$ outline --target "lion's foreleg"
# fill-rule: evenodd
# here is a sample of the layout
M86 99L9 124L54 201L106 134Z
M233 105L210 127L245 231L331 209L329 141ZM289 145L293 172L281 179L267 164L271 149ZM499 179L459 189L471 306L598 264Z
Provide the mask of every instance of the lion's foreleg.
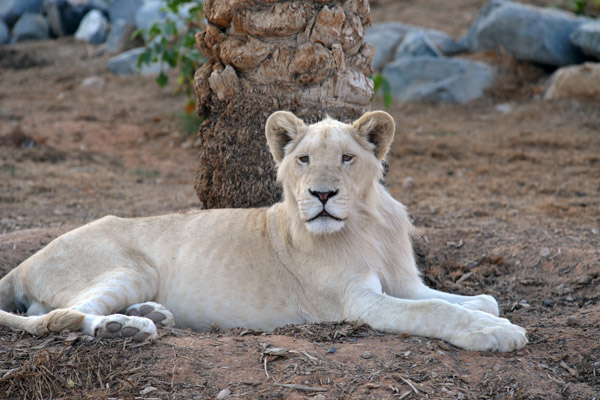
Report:
M361 320L369 324L376 329L389 332L403 333L440 339L444 340L464 349L486 351L510 351L522 348L527 342L525 330L511 323L506 319L497 317L481 311L468 309L441 299L417 300L409 300L392 297L379 292L371 287L358 285L348 291L348 296L346 300L346 318L350 320Z
M413 290L401 297L409 299L418 300L441 299L464 307L473 310L479 310L495 316L499 316L499 309L498 304L494 297L487 295L468 296L452 294L432 289L419 282L419 284L414 286Z

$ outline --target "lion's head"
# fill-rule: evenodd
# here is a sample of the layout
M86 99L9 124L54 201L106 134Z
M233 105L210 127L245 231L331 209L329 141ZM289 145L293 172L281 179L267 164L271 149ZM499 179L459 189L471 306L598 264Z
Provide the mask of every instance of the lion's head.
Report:
M350 125L329 118L315 124L307 125L290 112L280 111L270 116L266 124L266 137L271 152L278 167L278 181L283 184L285 201L296 206L298 216L312 234L324 234L337 232L343 229L347 220L353 218L353 214L360 212L356 204L364 204L369 194L382 176L382 168L381 161L387 153L393 138L395 127L392 117L383 111L369 112Z

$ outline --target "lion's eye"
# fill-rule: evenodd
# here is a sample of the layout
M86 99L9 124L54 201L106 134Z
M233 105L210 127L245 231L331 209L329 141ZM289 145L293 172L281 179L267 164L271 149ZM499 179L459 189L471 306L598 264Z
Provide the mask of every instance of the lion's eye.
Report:
M350 163L354 158L354 156L349 154L344 154L342 157L342 161L345 163Z
M298 158L299 163L303 164L307 164L309 161L309 157L308 155L304 155L299 157Z

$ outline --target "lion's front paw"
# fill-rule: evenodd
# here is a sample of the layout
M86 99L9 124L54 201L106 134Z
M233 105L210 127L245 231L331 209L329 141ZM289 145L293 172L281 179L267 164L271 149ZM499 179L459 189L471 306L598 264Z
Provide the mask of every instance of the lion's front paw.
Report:
M460 303L460 305L468 309L473 310L479 310L497 317L499 314L499 309L497 301L492 296L488 295L479 295L473 297L473 299Z
M509 352L523 348L528 342L525 329L513 324L505 318L499 318L480 311L473 311L473 318L471 323L463 329L456 333L450 341L453 344L464 349L480 351L494 351Z
M150 339L155 339L157 336L157 329L153 322L149 319L141 317L129 316L115 314L97 318L92 327L92 331L95 337L104 338L113 338L117 337L132 338L137 341L144 341Z
M175 320L173 314L162 305L154 302L146 302L144 303L135 304L125 309L125 314L129 316L138 316L150 319L154 324L159 325L159 324L166 327L175 325Z

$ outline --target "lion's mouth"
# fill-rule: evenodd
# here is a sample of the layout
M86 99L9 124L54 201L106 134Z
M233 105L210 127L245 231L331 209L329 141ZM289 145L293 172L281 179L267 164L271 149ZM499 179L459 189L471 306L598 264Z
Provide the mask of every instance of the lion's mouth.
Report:
M314 217L308 220L307 222L311 222L317 219L322 218L330 218L337 221L341 221L343 220L330 214L324 209L321 212Z

